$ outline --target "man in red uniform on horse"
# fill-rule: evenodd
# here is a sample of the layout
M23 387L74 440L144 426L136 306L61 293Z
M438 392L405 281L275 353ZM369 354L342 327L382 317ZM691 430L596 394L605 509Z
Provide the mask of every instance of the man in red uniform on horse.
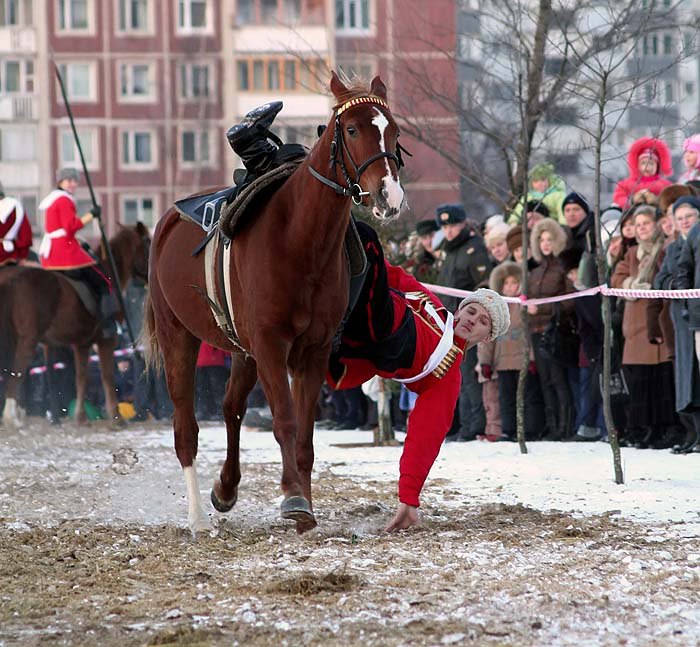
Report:
M407 528L418 523L419 494L451 425L461 386L460 364L465 351L482 341L490 341L507 332L511 322L507 304L496 292L483 288L472 293L461 302L454 316L410 274L386 262L381 244L375 231L362 221L356 224L366 255L369 267L358 298L344 323L339 346L331 356L327 381L336 389L358 386L376 375L401 382L419 396L408 420L406 437L400 462L399 505L396 514L384 530L390 531ZM259 175L272 168L277 149L269 140L269 129L282 104L276 101L256 109L227 133L228 141L251 175Z
M30 222L24 211L22 204L17 199L5 195L2 185L0 185L0 267L6 265L17 264L27 259L32 243L32 231Z
M76 169L64 168L57 172L57 188L47 195L39 206L39 210L45 210L45 233L39 249L40 261L45 270L62 271L68 278L86 283L98 300L98 308L104 337L114 336L116 330L113 318L117 310L117 305L112 290L112 284L108 274L95 257L88 252L76 238L76 233L96 218L100 218L101 210L98 205L82 216L78 216L74 195L79 183L80 175Z

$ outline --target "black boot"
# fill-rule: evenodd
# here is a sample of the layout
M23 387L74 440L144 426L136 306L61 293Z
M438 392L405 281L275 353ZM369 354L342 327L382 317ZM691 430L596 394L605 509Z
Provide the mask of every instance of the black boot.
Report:
M552 441L556 441L560 440L558 429L558 423L555 408L545 405L544 414L545 412L545 425L546 433L540 438L543 440Z
M270 134L268 130L277 115L284 105L281 101L275 101L263 105L249 112L240 123L230 128L226 134L228 142L236 154L240 157L250 176L260 176L270 169L278 148L275 144L271 143L268 138Z
M574 410L570 404L560 403L559 407L558 424L559 422L558 433L559 440L564 440L568 438L573 434Z

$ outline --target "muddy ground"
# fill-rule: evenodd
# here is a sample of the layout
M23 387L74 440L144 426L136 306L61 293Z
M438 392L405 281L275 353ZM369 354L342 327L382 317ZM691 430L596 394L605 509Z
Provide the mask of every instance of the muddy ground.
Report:
M314 488L319 528L301 537L279 517L278 462L253 460L259 453L243 451L243 477L237 507L227 515L212 514L216 532L192 538L187 528L184 483L165 427L114 432L100 427L55 429L35 423L23 432L0 432L0 645L353 645L374 646L409 645L700 645L700 538L684 524L639 524L622 518L614 511L590 517L507 504L451 505L460 495L449 481L432 479L424 499L422 527L391 535L379 532L395 506L394 487L382 481L334 475L333 464L318 462ZM224 453L200 450L200 485L206 494Z

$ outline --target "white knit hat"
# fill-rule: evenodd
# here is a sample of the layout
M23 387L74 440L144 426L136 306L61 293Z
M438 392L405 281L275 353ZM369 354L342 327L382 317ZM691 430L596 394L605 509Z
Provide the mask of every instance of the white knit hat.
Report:
M506 302L501 295L494 291L486 288L480 288L461 301L458 311L470 303L476 303L484 307L490 315L491 321L491 331L488 337L483 341L492 341L507 332L510 326L510 316L508 306Z

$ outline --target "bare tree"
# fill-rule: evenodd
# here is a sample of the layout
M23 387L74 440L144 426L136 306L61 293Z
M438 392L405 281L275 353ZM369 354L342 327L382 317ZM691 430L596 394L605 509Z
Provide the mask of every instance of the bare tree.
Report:
M458 2L458 27L455 50L445 46L437 24L424 29L430 15L422 14L414 20L423 23L423 29L415 32L434 34L425 45L439 52L452 66L459 80L456 91L434 68L432 58L399 62L412 81L402 112L406 117L405 131L440 154L459 170L466 186L480 194L483 199L505 210L513 207L523 194L531 158L539 151L549 150L562 124L558 117L571 97L571 88L578 83L588 61L616 46L638 40L661 26L668 28L674 16L672 6L661 11L645 0L634 0L605 7L597 0L585 0L574 4L560 0L484 0L478 9L469 8L474 2ZM446 128L437 120L411 117L417 112L408 108L427 101L448 114L458 114L460 123L459 133ZM602 15L601 8L605 11L605 21L591 21L591 14Z
M611 159L605 157L605 150L622 119L633 105L640 89L655 87L657 79L666 71L680 64L694 52L694 39L685 39L682 29L676 28L681 47L659 66L645 66L643 57L647 36L653 36L659 23L654 14L646 12L633 27L630 33L606 33L608 48L590 57L584 57L583 37L579 31L569 36L567 46L573 59L580 61L580 73L570 88L571 97L585 113L578 126L584 139L583 148L593 152L594 200L597 275L599 283L603 285L607 281L606 250L602 245L601 228L601 201L602 163ZM610 298L604 295L602 299L602 312L604 327L603 362L602 382L605 420L612 449L615 483L624 483L617 429L614 423L610 404L611 356L612 335ZM587 18L593 36L611 20L610 15L613 8L609 6L599 6ZM658 110L657 135L664 127L664 110ZM674 123L674 128L683 127Z

